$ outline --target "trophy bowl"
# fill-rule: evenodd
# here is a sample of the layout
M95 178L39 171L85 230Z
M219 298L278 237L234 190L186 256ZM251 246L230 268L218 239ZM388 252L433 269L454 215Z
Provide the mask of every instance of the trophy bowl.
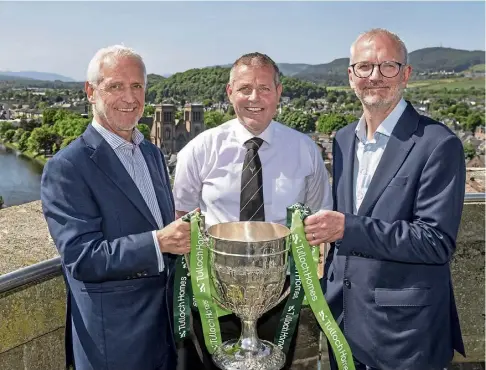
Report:
M281 301L287 271L289 247L288 238L291 231L286 227L276 223L249 221L223 223L211 226L207 231L209 242L209 273L221 301L221 305L229 309L242 320L242 332L240 338L224 342L213 354L213 360L218 367L225 370L280 370L285 364L285 355L276 344L257 338L256 323L259 317Z

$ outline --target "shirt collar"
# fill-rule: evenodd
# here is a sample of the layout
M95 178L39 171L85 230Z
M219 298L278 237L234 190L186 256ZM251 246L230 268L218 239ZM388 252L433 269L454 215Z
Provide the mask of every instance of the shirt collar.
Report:
M256 136L249 132L240 122L236 117L231 124L234 130L234 134L237 142L243 146L246 141L254 137L258 137L264 140L264 146L266 142L270 146L274 136L275 126L275 122L272 120L266 129L260 134Z
M112 148L112 149L116 149L121 147L132 146L138 146L144 139L143 134L135 127L132 133L132 142L127 141L121 137L108 130L100 124L93 118L92 124L93 128L97 130L97 131L108 143Z
M407 106L406 101L402 98L392 111L378 127L375 133L379 133L388 137L390 136L399 119L405 110ZM355 130L356 135L361 142L365 143L367 142L366 125L366 121L363 113L361 117Z

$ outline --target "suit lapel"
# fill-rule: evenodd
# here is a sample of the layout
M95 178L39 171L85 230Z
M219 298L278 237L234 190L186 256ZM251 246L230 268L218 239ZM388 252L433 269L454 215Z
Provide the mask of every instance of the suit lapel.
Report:
M85 141L94 151L91 158L95 163L112 181L119 189L144 216L152 225L156 229L158 229L156 222L136 185L111 147L90 124L83 135Z
M353 214L354 209L353 197L354 181L354 167L355 155L356 135L354 134L357 123L352 126L353 136L348 136L349 140L344 144L343 149L343 154L344 158L343 163L343 185L345 205L345 212ZM350 160L345 160L348 158Z
M367 215L372 209L381 195L401 166L414 144L414 141L411 135L416 131L418 123L420 117L413 107L408 103L407 107L395 126L387 144L384 152L371 181L369 187L358 211L358 215Z
M156 195L159 207L164 224L167 225L172 222L174 217L170 215L175 213L171 199L167 192L167 188L164 183L162 176L165 176L166 173L163 168L160 168L159 163L156 159L154 154L147 143L145 141L141 143L140 147L145 160L148 167ZM164 180L168 182L168 179Z

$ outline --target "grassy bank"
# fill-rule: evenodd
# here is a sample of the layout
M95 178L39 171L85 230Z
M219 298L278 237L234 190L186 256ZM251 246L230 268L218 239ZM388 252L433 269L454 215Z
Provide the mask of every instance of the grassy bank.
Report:
M43 166L44 166L48 159L44 156L42 155L38 155L29 151L26 151L22 152L18 149L18 145L15 143L11 143L5 142L0 140L0 144L4 145L6 147L15 151L21 156L28 158L38 163Z

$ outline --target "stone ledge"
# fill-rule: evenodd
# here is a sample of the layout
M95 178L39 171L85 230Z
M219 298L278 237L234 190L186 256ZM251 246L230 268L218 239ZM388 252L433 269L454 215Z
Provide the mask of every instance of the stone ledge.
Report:
M11 294L0 296L0 310L1 314L0 327L0 354L65 326L65 299L66 295L64 285L64 281L62 277L58 277L39 284L31 286L25 289L17 291ZM0 369L4 369L1 365Z
M5 274L30 265L53 258L59 255L49 234L46 222L42 214L41 201L34 201L23 205L10 207L0 210L0 256L8 256L8 258L0 258L0 275Z

